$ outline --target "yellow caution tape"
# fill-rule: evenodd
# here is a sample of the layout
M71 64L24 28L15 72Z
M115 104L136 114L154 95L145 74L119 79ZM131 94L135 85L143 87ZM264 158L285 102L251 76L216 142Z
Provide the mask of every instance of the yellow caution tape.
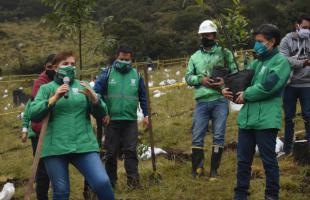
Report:
M150 87L149 89L150 91L159 90L163 90L175 88L182 87L186 86L186 83L177 83L175 84L162 86Z
M14 111L16 112L11 112L1 113L0 116L8 115L13 114L21 113L23 111Z

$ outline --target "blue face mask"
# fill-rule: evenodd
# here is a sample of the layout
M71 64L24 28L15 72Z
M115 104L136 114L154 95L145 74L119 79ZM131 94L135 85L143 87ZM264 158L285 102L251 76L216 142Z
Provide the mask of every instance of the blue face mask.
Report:
M269 52L268 47L267 49L266 45L261 42L256 41L254 46L254 50L257 56L262 57L266 56Z

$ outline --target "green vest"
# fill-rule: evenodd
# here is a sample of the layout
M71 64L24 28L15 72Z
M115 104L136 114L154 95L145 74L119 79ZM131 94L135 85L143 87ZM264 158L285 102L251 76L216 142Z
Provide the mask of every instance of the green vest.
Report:
M139 79L139 75L136 69L132 68L128 73L120 73L113 67L111 70L108 81L107 101L108 111L109 109L109 114L112 120L137 120L137 109L139 101L138 100Z

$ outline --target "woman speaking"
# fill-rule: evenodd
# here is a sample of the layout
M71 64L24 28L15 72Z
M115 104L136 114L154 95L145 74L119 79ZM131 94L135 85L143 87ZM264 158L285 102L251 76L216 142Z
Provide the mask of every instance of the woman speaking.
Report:
M103 118L107 112L107 108L103 101L92 91L87 83L76 80L75 61L75 55L71 52L64 52L55 56L52 64L56 66L56 74L53 81L45 85L41 86L35 99L31 106L31 119L35 121L41 121L50 113L46 134L43 141L41 157L42 157L53 187L53 200L65 200L69 199L70 189L68 164L70 163L75 166L85 178L100 200L110 200L115 198L105 169L99 157L99 147L92 128L90 120L90 114L97 118Z

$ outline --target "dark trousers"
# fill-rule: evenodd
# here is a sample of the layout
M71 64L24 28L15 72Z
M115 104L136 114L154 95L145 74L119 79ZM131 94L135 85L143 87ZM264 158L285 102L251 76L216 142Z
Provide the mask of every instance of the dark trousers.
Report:
M255 146L258 145L260 156L262 160L266 176L266 184L265 195L274 199L278 199L279 189L279 169L275 151L277 132L279 131L276 129L266 129L262 130L244 129L239 129L238 137L237 156L237 185L235 189L235 200L243 200L247 199L248 191L250 185L251 171L251 167L255 150Z
M37 199L40 200L48 200L48 193L50 180L45 167L44 163L42 159L40 159L39 162L36 174L36 191ZM33 155L35 155L35 152L37 147L38 141L38 137L32 137L31 140L33 152Z
M115 185L117 178L117 161L118 155L123 154L124 156L124 164L127 175L128 181L139 180L138 167L138 162L136 149L137 145L138 137L138 128L137 121L117 120L112 120L106 129L105 136L104 147L106 151L105 156L105 163L106 169L112 185Z
M304 121L306 133L305 131L305 139L309 141L310 141L310 87L293 87L287 86L285 90L283 100L284 104L285 120L285 133L284 150L286 153L290 153L292 149L293 140L294 136L294 120L296 112L296 108L297 100L298 98L301 106L302 114L302 116Z

